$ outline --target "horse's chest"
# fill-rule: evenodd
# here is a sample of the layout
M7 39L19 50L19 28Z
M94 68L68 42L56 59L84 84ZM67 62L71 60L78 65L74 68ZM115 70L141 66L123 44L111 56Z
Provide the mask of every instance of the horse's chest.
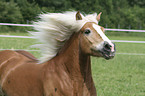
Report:
M71 91L73 87L72 84L72 82L68 75L64 73L60 72L56 73L56 70L55 72L51 71L51 73L49 70L49 74L48 72L44 83L44 89L46 96L73 96L69 94L73 93Z
M59 74L61 73L57 74L56 74L52 72L50 74L46 74L48 75L47 80L44 85L44 88L46 96L90 96L89 93L88 89L87 88L85 83L84 82L75 80L75 81L70 78L70 76L64 73L60 75Z

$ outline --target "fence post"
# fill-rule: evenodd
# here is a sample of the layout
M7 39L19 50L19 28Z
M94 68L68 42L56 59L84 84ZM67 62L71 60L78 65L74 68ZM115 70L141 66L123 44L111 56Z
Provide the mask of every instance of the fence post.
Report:
M105 24L105 28L109 27L107 26L109 25ZM107 30L105 30L105 33L107 33Z
M118 24L118 29L120 29L120 24Z

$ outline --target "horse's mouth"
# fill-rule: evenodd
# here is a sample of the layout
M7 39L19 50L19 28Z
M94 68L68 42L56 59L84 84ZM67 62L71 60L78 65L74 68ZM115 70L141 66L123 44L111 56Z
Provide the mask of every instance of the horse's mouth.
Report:
M113 53L111 50L107 50L103 48L102 50L97 50L93 48L92 47L92 52L95 54L92 56L102 57L106 59L107 60L114 58L116 50L115 49ZM98 53L99 53L99 54L98 55Z
M114 52L108 51L103 51L105 50L101 51L100 50L101 55L107 60L114 58L115 54L115 50Z

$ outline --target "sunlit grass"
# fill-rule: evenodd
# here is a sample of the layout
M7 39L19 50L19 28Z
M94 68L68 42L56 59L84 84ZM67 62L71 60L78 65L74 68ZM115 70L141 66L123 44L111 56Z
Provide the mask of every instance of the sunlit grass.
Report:
M145 56L136 56L120 55L116 55L116 56L114 59L110 60L106 60L99 58L92 58L92 69L94 81L97 89L98 95L99 96L144 96L145 94L145 83L144 85L145 77L145 59L144 61Z

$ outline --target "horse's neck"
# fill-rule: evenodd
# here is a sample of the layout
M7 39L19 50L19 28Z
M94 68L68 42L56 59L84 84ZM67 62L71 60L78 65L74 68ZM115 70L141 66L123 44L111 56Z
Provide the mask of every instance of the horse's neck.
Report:
M68 42L66 42L66 43L62 49L59 54L60 54L61 57L63 57L62 66L64 66L67 70L70 75L71 79L76 80L76 79L80 81L82 81L82 78L84 82L87 78L86 78L89 74L91 77L91 69L90 60L90 56L87 55L82 52L80 48L79 41L79 35L81 34L77 33L76 33L73 35L72 36Z
M52 59L46 63L46 66L48 65L49 66L44 68L48 69L47 68L49 69L49 71L54 69L57 68L57 73L64 75L62 74L64 74L65 76L66 77L71 78L67 80L70 82L71 82L73 87L73 94L77 94L79 91L81 95L79 96L83 96L82 94L86 92L87 95L87 93L96 94L95 88L94 85L92 78L91 70L90 57L82 52L80 48L79 41L79 34L75 33L70 39L71 40L68 40L64 46L57 55L57 56ZM95 95L89 95L92 96L97 96ZM73 80L71 81L69 81L69 80ZM64 73L64 72L65 70L65 74ZM63 77L62 75L61 77ZM59 69L61 70L58 70ZM67 76L66 75L67 74Z

